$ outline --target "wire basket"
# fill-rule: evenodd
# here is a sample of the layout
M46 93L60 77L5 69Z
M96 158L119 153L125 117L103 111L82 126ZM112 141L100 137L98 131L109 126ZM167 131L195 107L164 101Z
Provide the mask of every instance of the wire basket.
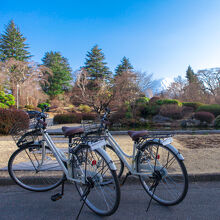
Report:
M102 130L100 121L86 120L82 120L81 123L84 130L85 135L86 134L102 132L100 131Z
M10 131L10 134L18 147L25 146L23 145L33 144L39 135L39 130L36 129L37 120L34 118L27 121L17 121Z

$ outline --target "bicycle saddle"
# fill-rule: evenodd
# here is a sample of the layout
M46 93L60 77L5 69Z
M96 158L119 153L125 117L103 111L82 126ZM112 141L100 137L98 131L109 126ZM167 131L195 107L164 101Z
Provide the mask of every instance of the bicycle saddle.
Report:
M85 131L84 130L82 126L77 126L79 127L62 127L62 130L65 137L73 136L77 134L81 134Z
M148 131L144 130L140 131L128 131L128 135L132 138L133 141L138 141L139 138L142 137L146 136L148 133Z

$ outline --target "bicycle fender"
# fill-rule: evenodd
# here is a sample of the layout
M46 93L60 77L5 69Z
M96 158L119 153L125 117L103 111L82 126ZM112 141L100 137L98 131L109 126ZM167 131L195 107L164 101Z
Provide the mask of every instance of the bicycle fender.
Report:
M96 151L98 151L104 158L109 165L112 170L116 170L116 167L114 163L111 159L110 157L105 150L101 148L97 148Z
M177 156L179 160L183 161L184 159L184 158L180 152L173 146L171 144L167 144L165 145L163 146L165 146ZM161 140L157 139L154 139L150 141L151 143L154 142L158 143L163 145L163 143Z
M183 161L184 159L184 158L180 152L173 146L170 144L166 145L166 147L168 147L178 158L179 159Z

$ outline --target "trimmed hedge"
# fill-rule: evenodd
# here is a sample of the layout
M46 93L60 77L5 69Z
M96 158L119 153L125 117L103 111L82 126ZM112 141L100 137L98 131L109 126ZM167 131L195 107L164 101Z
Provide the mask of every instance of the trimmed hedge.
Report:
M202 122L212 123L214 121L215 117L212 113L208 112L196 112L194 115L195 119L200 120Z
M195 110L201 106L205 104L198 102L183 102L182 105L187 107L191 107Z
M157 100L156 103L156 104L160 105L169 104L175 104L181 107L182 105L182 104L179 100L173 99L159 99L161 100Z
M17 121L22 121L24 128L29 126L29 117L27 113L22 110L12 109L0 109L0 134L4 134L5 135L9 134L9 133L11 129Z
M202 112L200 111L205 112L209 112L213 114L215 115L213 116L217 117L219 114L220 116L220 105L216 104L212 104L210 105L204 105L200 106L197 110L197 112Z
M77 123L81 123L81 120L94 120L96 117L97 116L93 113L68 113L66 114L58 114L55 116L53 120L55 124L60 124Z

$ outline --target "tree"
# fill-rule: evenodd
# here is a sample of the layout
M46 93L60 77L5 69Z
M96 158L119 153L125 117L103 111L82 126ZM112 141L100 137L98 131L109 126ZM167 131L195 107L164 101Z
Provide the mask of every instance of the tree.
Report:
M73 89L73 99L74 103L86 104L93 108L95 112L99 114L107 107L114 98L115 93L110 83L109 83L102 79L99 79L93 80L93 83L94 87L92 88L88 86L91 80L90 80L88 76L88 72L83 68L81 68L77 73L77 79L75 85Z
M89 79L93 80L100 79L107 79L110 77L111 73L106 65L108 63L104 62L105 58L104 54L102 51L102 49L98 48L98 45L95 45L91 50L91 52L88 52L86 56L87 56L85 63L85 65L83 68L87 71Z
M217 103L220 103L220 68L211 68L209 69L199 70L197 74L200 81L202 82L204 90L208 92L208 93L213 95L214 98Z
M186 72L186 77L188 81L188 83L194 83L197 79L197 78L194 72L191 67L192 66L188 66L188 68Z
M129 59L124 56L121 61L121 64L118 65L115 70L116 75L120 75L124 72L126 72L131 71L131 73L134 69L129 60Z
M31 57L30 52L26 51L29 47L25 43L26 39L21 33L19 29L15 24L13 20L12 19L6 27L5 26L5 30L4 34L1 34L0 39L0 60L3 61L4 61L10 58L13 58L20 61L26 61Z
M47 94L52 98L69 90L71 85L70 86L71 79L72 81L71 73L71 69L67 59L62 56L60 52L56 52L50 51L52 52L46 52L45 55L42 60L43 61L43 65L51 69L53 75L49 75L48 78L48 83L42 85L43 91ZM44 73L48 75L48 72Z

